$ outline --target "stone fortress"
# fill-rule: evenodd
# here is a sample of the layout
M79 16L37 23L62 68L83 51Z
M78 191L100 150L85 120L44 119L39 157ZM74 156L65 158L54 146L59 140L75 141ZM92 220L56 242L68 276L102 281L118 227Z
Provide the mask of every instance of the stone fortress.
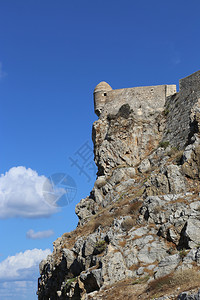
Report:
M167 129L165 130L164 139L169 141L175 146L177 146L182 149L188 141L185 140L185 137L190 135L190 131L192 130L191 135L199 129L195 128L197 120L191 121L191 114L188 113L194 105L195 103L200 102L200 71L198 71L184 78L179 80L179 92L177 92L176 85L163 85L139 87L117 89L113 90L109 84L103 81L98 84L94 90L94 108L95 112L100 119L104 118L109 114L116 114L122 105L127 104L129 105L137 119L151 118L156 113L162 112L164 109L168 120L166 124Z
M105 107L111 108L112 112L114 110L118 110L120 106L128 102L130 106L137 105L137 111L139 115L141 112L141 108L144 107L147 109L147 105L153 108L160 108L164 106L167 97L176 93L176 85L164 85L152 86L140 87L126 88L113 90L109 84L103 81L98 84L94 90L94 105L95 113L100 116ZM110 113L110 109L108 110Z

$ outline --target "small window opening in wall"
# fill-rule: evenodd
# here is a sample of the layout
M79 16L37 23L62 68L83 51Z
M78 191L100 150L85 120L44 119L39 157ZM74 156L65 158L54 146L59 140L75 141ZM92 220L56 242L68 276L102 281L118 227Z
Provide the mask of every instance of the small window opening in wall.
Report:
M104 96L107 96L107 93L104 93Z

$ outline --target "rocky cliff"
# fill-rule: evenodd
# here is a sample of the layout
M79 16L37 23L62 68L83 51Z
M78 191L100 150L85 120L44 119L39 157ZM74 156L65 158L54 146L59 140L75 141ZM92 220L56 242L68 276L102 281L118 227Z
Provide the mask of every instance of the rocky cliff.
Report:
M176 299L200 299L198 288L200 284L200 137L199 129L200 125L200 71L180 80L180 92L165 93L165 97L156 94L157 87L148 89L148 93L143 90L125 89L119 93L108 89L113 102L101 102L101 107L98 111L99 118L93 125L92 137L94 144L94 155L98 170L97 178L92 191L86 199L82 199L76 207L76 213L79 218L79 223L76 229L70 233L66 233L55 241L53 253L40 263L40 277L38 283L38 300L75 299Z

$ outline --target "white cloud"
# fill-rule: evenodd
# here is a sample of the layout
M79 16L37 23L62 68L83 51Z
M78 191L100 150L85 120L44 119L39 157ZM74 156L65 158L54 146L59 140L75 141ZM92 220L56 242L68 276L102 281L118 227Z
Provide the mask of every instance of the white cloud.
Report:
M31 229L26 233L26 237L30 239L38 239L47 238L53 235L54 233L54 231L52 230L48 230L44 231L34 232L35 231Z
M58 208L52 205L55 197L53 199L52 192L52 185L49 183L48 185L48 179L44 176L39 176L36 171L29 168L27 169L22 166L17 166L19 167L14 167L4 174L0 175L0 218L21 217L31 218L38 217L46 217L58 211ZM49 193L46 193L44 199L43 190L44 182L45 184L45 189L49 189Z
M27 250L24 252L17 253L15 256L10 256L0 263L0 281L2 282L15 281L34 281L37 279L38 275L39 265L40 261L47 257L47 255L51 254L51 253L50 249L43 250L41 249L35 249L31 250Z
M37 284L37 280L39 276L39 265L40 261L46 258L51 253L50 249L43 250L39 249L34 249L32 250L27 250L24 252L17 253L16 255L7 257L5 260L0 263L0 299L9 300L23 300L21 299L27 300L27 299L31 300L35 300L36 298Z
M6 76L8 74L6 73L2 70L2 62L0 62L0 80Z

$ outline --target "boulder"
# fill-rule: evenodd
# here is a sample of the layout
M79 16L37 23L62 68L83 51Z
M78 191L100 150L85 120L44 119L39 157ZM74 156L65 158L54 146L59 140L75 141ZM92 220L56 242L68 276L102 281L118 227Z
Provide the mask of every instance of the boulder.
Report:
M148 171L149 169L150 171L151 165L151 164L149 160L150 159L144 159L141 163L138 168L139 172L144 173Z
M184 234L187 241L189 247L192 248L198 245L200 245L200 220L189 218L187 222L186 227Z
M174 271L176 267L177 267L181 260L179 254L175 254L173 255L167 256L159 262L158 267L156 269L155 278L163 277L164 276L169 274Z

